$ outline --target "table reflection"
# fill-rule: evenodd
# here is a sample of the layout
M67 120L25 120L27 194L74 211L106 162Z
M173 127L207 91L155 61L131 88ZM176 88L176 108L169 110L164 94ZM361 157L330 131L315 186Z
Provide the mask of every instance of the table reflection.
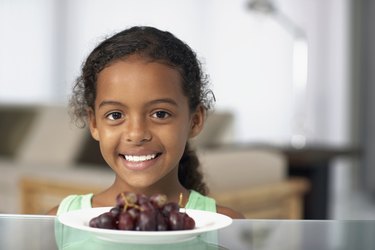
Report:
M99 249L154 249L191 249L198 250L202 249L265 250L306 250L368 250L375 249L375 221L355 220L341 221L323 220L234 220L231 225L223 229L206 233L189 241L166 244L137 244L112 242L98 238L85 231L69 228L59 223L55 216L8 215L0 214L0 250L14 249L18 250L29 249L48 250L65 249L88 249L92 250Z

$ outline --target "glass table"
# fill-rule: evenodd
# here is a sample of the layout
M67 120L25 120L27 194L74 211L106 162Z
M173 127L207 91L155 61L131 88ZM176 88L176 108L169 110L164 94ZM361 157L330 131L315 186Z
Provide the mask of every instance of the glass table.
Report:
M350 250L368 250L375 249L375 221L357 220L340 221L326 220L234 220L231 225L223 229L207 233L188 241L162 245L135 244L116 243L95 238L85 232L72 231L72 235L76 236L74 240L68 237L60 237L61 230L66 230L65 226L59 223L55 216L18 215L0 214L0 250L20 250L27 249L48 250L60 249L139 249L192 249L196 250L203 249L230 249L239 250L243 249L258 250L297 250L301 249L316 250Z

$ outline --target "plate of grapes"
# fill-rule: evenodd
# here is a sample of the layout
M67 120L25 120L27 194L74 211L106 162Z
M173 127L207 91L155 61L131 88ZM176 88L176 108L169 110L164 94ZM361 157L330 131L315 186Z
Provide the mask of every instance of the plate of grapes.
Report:
M156 194L149 197L130 192L121 192L116 199L116 205L112 207L97 207L66 212L58 216L59 221L66 226L85 231L92 234L102 240L117 242L151 244L162 244L180 242L193 239L204 233L220 229L228 226L233 222L230 217L214 212L182 208L179 203L169 202L164 194Z

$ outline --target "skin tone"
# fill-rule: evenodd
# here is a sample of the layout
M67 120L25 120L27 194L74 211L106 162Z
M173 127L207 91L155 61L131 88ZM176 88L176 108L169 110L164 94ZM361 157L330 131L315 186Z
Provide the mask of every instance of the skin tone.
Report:
M151 195L157 193L167 194L169 200L178 202L181 192L183 196L182 204L186 205L190 193L178 182L178 164L183 154L186 143L189 139L199 134L203 127L205 111L200 106L193 113L189 108L188 99L183 93L181 83L181 77L178 71L164 64L148 61L136 56L132 56L124 60L118 60L100 72L97 81L97 94L95 102L95 108L89 111L89 126L93 138L99 142L102 155L116 175L114 183L106 190L93 196L92 207L109 206L115 206L115 196L124 190ZM243 218L242 215L228 208L217 206L218 212L234 218ZM56 214L57 208L50 210L50 214Z

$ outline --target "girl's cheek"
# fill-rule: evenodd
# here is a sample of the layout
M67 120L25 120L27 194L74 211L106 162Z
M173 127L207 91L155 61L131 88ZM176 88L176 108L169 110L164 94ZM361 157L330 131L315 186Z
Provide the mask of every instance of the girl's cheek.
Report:
M117 130L109 129L108 128L103 130L102 129L101 136L101 141L107 144L108 143L113 143L117 140L119 140L121 139L119 134L120 134Z

